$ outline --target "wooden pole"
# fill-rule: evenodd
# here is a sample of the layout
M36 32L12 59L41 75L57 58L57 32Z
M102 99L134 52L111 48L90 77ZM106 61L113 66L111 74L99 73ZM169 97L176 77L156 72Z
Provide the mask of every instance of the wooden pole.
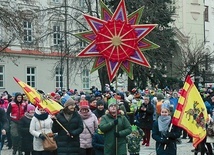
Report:
M116 136L116 143L115 141L116 145L116 155L119 153L117 153L118 151L118 138ZM118 86L117 85L118 77L116 73L116 81L115 79L116 83L116 86L115 84L116 89L116 93L117 93L118 89L117 91L118 87L117 89ZM117 134L118 130L118 123L115 128ZM116 113L116 120L117 118L117 111ZM119 109L119 104L118 107ZM117 95L118 94L116 94L116 95ZM118 102L118 101L117 100L117 102ZM118 110L118 109L117 108L117 110Z

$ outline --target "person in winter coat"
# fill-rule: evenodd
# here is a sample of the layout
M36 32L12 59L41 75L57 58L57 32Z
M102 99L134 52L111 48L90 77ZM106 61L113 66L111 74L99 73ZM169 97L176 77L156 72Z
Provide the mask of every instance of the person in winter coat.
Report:
M96 116L98 120L105 114L106 109L104 107L104 101L102 100L98 100L96 106L96 110L93 111L93 112Z
M127 155L126 140L126 136L130 134L131 132L131 126L127 118L123 115L122 116L122 111L117 109L119 108L117 102L115 98L110 98L108 101L108 113L106 113L103 117L102 115L101 121L99 125L100 130L104 133L104 154L107 155Z
M23 95L20 93L16 93L13 101L9 103L7 110L7 115L9 120L10 118L10 130L12 142L13 148L13 155L17 155L16 154L17 151L19 155L23 154L21 152L21 139L20 134L18 128L19 130L19 122L22 117L23 117L26 110L26 103L23 102Z
M56 139L58 148L57 150L57 154L60 155L77 155L79 154L80 144L80 140L79 136L81 132L82 134L83 129L83 125L82 120L75 108L75 101L71 99L69 99L69 100L65 102L63 110L61 110L59 114L56 115L56 118L54 118L53 117L54 122L52 127L52 131L55 133L58 133L58 135ZM59 124L60 123L68 132L65 131ZM60 122L58 124L56 121L56 119Z
M2 135L6 135L6 131L8 130L9 126L6 114L3 108L0 108L0 138ZM1 155L1 147L0 149L0 155ZM0 140L0 145L1 143L1 138Z
M140 149L140 142L142 138L144 135L144 134L143 130L135 125L132 125L132 133L130 134L126 137L127 141L128 151L130 154L131 155L139 155Z
M139 127L141 127L144 132L145 136L143 137L143 141L142 145L149 146L150 144L150 137L151 133L150 132L152 128L153 123L153 119L154 107L151 103L149 97L147 96L144 97L144 102L136 112L137 116L137 119L139 123Z
M93 114L89 108L89 104L87 100L81 100L79 104L79 113L83 121L84 129L83 131L80 135L80 151L79 155L92 155L94 154L92 144L92 138L95 131L98 127L98 122L97 118L94 113Z
M27 111L26 111L24 116L21 118L20 123L20 128L19 128L21 135L20 134L21 138L21 151L25 153L25 155L30 155L30 154L32 155L33 147L33 137L30 133L29 131L30 125L30 123L35 112L35 106L31 104L28 104L27 107Z
M104 133L98 128L94 134L92 140L92 145L94 149L95 153L95 155L104 155Z
M54 150L53 152L49 151L45 151L43 147L43 140L45 140L45 138L44 134L52 133L52 126L53 122L49 114L44 109L40 107L36 107L34 116L33 117L30 124L30 130L29 128L30 133L34 136L33 141L33 145L34 155L54 155Z
M152 131L152 137L156 142L156 154L159 155L175 155L177 154L177 150L176 139L180 137L181 136L181 132L180 128L171 124L171 121L170 108L168 104L162 104L161 112L161 116L159 116L157 120L154 123Z

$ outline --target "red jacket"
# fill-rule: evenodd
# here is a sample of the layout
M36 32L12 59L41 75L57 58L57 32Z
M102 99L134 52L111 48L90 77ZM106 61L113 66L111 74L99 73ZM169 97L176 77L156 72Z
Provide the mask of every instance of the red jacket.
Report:
M22 117L23 116L24 116L25 111L26 103L16 104L18 103L12 102L11 103L11 113L10 114L11 120L17 121L21 119Z

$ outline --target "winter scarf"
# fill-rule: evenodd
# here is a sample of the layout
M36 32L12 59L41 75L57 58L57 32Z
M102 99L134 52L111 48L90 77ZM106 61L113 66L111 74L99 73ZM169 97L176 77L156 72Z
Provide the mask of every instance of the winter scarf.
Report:
M171 121L171 116L159 116L158 119L158 127L160 132L166 132L168 129L169 125Z
M37 107L35 110L35 112L34 116L39 120L43 120L47 119L49 114L47 112L45 113L41 113L38 109Z

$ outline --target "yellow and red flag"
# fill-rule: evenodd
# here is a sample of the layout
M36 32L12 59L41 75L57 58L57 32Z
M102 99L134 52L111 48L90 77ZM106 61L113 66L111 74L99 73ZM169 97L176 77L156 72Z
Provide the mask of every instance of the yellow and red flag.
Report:
M39 93L37 93L39 92L27 84L20 80L14 77L14 79L21 87L28 98L30 102L36 106L39 106L45 109L48 113L52 114L56 114L57 113L63 108L60 104L53 100L48 98L46 98Z
M193 146L196 147L206 136L206 123L208 119L208 116L206 108L204 103L198 90L192 81L190 76L187 76L185 83L181 92L181 96L179 97L178 104L173 117L172 122L173 124L178 126L184 129L188 132L189 135L193 137Z

